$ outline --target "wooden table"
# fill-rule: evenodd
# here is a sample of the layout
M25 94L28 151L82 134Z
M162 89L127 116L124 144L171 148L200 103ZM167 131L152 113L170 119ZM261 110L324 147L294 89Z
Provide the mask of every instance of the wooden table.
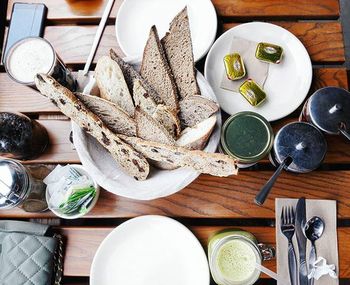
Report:
M323 166L318 170L306 175L299 175L283 172L264 206L260 207L254 204L253 199L260 188L272 174L273 169L267 159L252 169L242 170L237 177L220 178L202 175L185 189L172 196L148 202L130 200L103 191L95 208L85 218L71 222L58 219L49 212L41 214L29 214L17 209L0 212L0 219L36 219L56 225L66 238L66 249L64 269L65 284L87 284L91 262L95 252L100 243L111 230L126 219L141 215L154 214L164 215L176 218L189 227L206 247L208 236L219 229L227 227L240 227L254 233L260 241L270 244L275 244L274 214L274 198L279 197L305 197L315 199L336 199L338 203L338 224L340 263L340 276L345 284L349 284L350 272L350 144L341 137L328 137L329 150ZM242 22L258 20L276 23L294 33L306 46L314 65L314 77L310 94L318 88L325 86L337 86L348 88L347 70L343 66L345 60L342 27L339 21L340 10L338 0L213 0L219 19L218 36L224 31ZM45 38L51 42L65 63L75 70L82 68L89 51L106 0L31 0L31 2L44 2L49 9L47 24L45 28ZM32 164L41 173L40 164L52 164L79 163L79 158L69 141L70 123L49 100L29 88L18 85L12 82L1 67L0 71L0 111L19 111L39 120L48 130L51 142L49 149L38 159L25 163ZM116 1L95 59L106 54L110 48L114 48L121 54L115 35L115 19L121 0ZM273 124L275 131L288 122L297 120L300 108L290 116ZM9 20L14 0L8 0L7 20ZM259 284L275 284L263 275ZM270 269L275 269L275 261L265 263ZM203 61L198 64L198 69L203 69ZM2 0L0 5L6 5L6 1Z

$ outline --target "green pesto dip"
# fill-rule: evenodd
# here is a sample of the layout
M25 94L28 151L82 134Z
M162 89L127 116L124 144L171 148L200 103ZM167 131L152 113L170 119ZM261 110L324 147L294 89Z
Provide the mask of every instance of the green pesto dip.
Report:
M240 112L230 117L223 126L223 131L221 139L221 144L224 151L242 163L254 163L266 156L271 149L273 141L273 133L270 124L261 116L252 112Z

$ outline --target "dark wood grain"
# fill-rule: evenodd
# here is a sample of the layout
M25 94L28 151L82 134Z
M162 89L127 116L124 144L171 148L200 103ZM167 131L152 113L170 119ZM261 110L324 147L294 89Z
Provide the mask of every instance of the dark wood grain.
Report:
M64 276L88 276L90 271L90 267L95 253L102 240L110 233L113 228L94 228L87 227L83 228L75 227L64 227L59 230L67 238L66 249L67 254L66 254L64 262ZM348 237L350 233L350 228L338 228L338 238L339 248L341 249L340 256L340 278L346 278L350 277L350 255L341 253L349 252L350 248L350 244L348 241ZM261 243L272 245L276 244L275 235L275 228L271 227L242 227L242 229L253 233ZM194 226L196 227L189 227L200 241L206 251L208 238L216 232L223 229L223 227L212 226ZM274 259L273 261L264 262L264 265L272 270L276 271L276 263ZM262 277L266 277L264 274Z
M284 19L289 18L337 18L339 15L339 4L338 0L263 0L265 1L257 0L248 1L244 0L212 0L213 3L219 16L224 17L237 17L246 19L250 17L258 18L267 17L273 18L274 17L280 17Z
M255 195L272 174L272 171L240 171L239 175L226 178L213 177L208 175L202 175L187 187L179 192L170 196L150 201L138 201L120 197L103 190L95 207L85 218L101 219L106 218L129 218L141 215L156 214L184 218L225 218L250 219L262 218L273 219L275 209L274 198L298 198L304 196L310 199L332 199L338 201L338 219L350 219L350 171L317 171L307 174L282 173L263 207L257 206L254 202ZM39 218L54 217L50 212L30 214L17 208L0 212L0 218Z
M313 62L344 62L345 60L344 43L341 23L337 22L271 22L286 29L295 35L305 46ZM225 31L239 24L235 23L227 23L223 25L223 30Z
M317 18L334 19L339 16L339 4L337 0L265 0L266 1L256 0L247 1L243 0L212 0L213 3L219 16L223 17L256 18L268 17L291 18ZM48 19L54 23L63 22L77 23L80 22L97 22L102 14L103 8L107 1L103 0L45 0L45 5L49 8ZM115 18L122 0L117 0L111 13L111 19ZM15 0L9 0L7 15L7 19L10 19L12 6ZM42 2L42 0L33 0L30 2L38 3Z

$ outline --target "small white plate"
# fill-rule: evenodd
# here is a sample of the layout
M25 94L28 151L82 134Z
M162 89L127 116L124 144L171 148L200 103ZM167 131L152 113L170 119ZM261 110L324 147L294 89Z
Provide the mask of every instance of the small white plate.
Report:
M310 58L303 44L291 33L283 28L273 24L258 22L252 22L237 26L229 30L219 37L212 47L208 54L205 65L205 76L212 87L222 109L229 114L234 114L241 111L251 111L256 112L265 117L268 121L272 121L280 119L292 113L304 100L308 93L312 79L312 66ZM220 88L222 78L224 70L223 58L229 51L233 37L238 37L257 42L267 42L279 45L284 49L284 55L280 64L270 64L269 69L269 74L265 84L264 89L267 94L267 100L261 106L255 107L251 106L244 98L241 94L226 90Z
M128 0L121 3L116 20L116 34L118 42L125 55L138 57L142 56L144 47L149 34L150 26L157 25L159 36L161 39L169 29L169 25L173 18L187 5L189 17L193 47L194 58L196 62L203 57L208 51L215 39L217 27L217 18L214 6L210 0Z
M142 216L127 221L116 228L106 237L100 245L94 257L91 268L90 275L90 285L113 285L117 284L130 285L209 285L210 281L210 275L206 255L200 243L190 230L175 220L161 216Z
M96 181L91 177L82 165L76 164L70 165L70 166L78 170L79 172L80 173L89 177L93 180L93 183L96 190L96 194L93 200L87 209L87 213L78 213L70 215L65 214L60 211L59 209L53 208L51 206L49 202L50 198L50 196L49 191L46 191L46 201L48 205L49 210L51 211L57 216L64 219L77 219L82 217L88 213L93 209L97 202L99 197L100 192L100 188Z

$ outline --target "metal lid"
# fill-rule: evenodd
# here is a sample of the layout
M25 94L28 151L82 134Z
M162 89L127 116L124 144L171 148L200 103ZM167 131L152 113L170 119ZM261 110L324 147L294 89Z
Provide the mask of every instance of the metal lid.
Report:
M280 164L288 157L291 157L292 161L285 169L294 172L302 173L311 171L319 167L325 156L327 149L327 143L322 133L315 127L309 123L299 122L293 122L280 129L275 138L274 145L274 150L273 152L275 161Z
M344 89L336 87L326 87L316 91L309 99L307 112L310 118L311 122L324 132L331 134L339 134L342 129L349 133L350 131L350 93Z
M16 206L21 203L26 196L28 192L29 186L29 178L27 173L25 169L21 164L17 162L12 160L2 159L0 162L0 209L5 209L12 208Z

